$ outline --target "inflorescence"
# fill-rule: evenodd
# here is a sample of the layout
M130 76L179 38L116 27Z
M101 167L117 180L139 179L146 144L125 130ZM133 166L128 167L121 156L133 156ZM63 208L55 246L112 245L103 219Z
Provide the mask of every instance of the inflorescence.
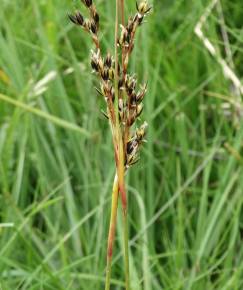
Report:
M138 154L140 146L144 140L147 124L145 121L138 129L130 130L143 111L143 106L142 102L147 91L147 84L137 85L137 79L135 75L128 73L128 69L129 59L134 47L135 35L138 27L143 23L144 19L151 9L146 0L140 3L136 3L137 11L134 16L130 17L125 26L121 25L121 29L120 36L117 40L117 46L120 48L122 56L122 64L118 66L118 120L122 135L124 150L124 166L127 168L137 162L138 158ZM116 124L117 120L116 116L115 97L115 79L116 75L115 66L115 60L109 52L104 56L102 56L99 37L99 26L100 18L93 0L80 0L89 11L90 16L86 19L79 11L73 15L69 15L69 19L75 24L81 27L90 34L95 45L95 50L91 50L91 65L92 69L98 76L100 80L100 88L98 91L105 99L107 106L107 113L106 115L110 122L112 129Z

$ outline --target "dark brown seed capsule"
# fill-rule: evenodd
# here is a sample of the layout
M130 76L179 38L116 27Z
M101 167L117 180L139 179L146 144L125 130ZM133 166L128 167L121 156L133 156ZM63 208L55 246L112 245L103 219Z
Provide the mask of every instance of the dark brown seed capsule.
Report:
M109 78L109 70L107 68L103 68L105 69L101 72L101 76L104 81L107 81Z
M90 7L92 4L92 0L83 0L84 4L88 7Z
M78 23L78 24L82 26L84 22L84 19L82 15L80 15L82 14L78 12L76 15L76 19Z
M130 100L131 104L136 104L137 103L136 98L136 93L137 92L133 91L132 92L130 95Z
M120 79L118 83L118 88L120 89L123 85L123 79Z
M98 72L99 70L99 66L97 62L93 59L91 59L91 66L94 71Z
M93 18L97 25L99 22L99 14L95 11L93 15Z
M138 20L138 25L141 25L143 21L144 17L145 16L140 15L139 17L138 15L138 19L137 22Z
M134 148L133 145L133 141L132 140L128 142L127 145L127 154L131 154Z
M94 34L96 34L98 29L96 23L93 21L91 21L90 26L90 31Z
M106 65L109 69L111 67L112 63L112 58L110 54L111 53L108 53L105 59L105 67Z
M74 16L70 14L68 14L68 16L69 20L75 24L79 24L77 22L76 16Z

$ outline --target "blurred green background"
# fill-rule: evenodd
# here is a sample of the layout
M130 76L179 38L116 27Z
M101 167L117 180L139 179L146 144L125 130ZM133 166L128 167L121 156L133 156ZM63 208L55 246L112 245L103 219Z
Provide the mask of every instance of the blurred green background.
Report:
M144 102L145 108L141 119L149 123L147 142L143 147L140 162L131 169L127 177L129 196L129 226L132 290L187 290L196 289L243 290L243 220L242 216L243 188L243 143L243 110L240 83L243 73L243 2L239 0L226 0L216 1L202 27L204 42L196 36L194 30L201 16L212 1L192 0L158 0L153 2L153 11L137 35L130 71L136 73L140 81L148 80L148 93ZM0 0L1 7L0 12L0 290L66 289L91 290L104 288L106 244L110 211L110 194L114 172L113 151L108 123L101 113L105 106L102 98L96 92L97 79L91 72L89 61L91 41L83 31L69 23L66 15L78 8L85 12L79 1L36 0ZM115 1L95 0L101 18L103 50L113 50ZM112 289L124 289L124 275L122 254L121 219L119 214L114 257ZM227 63L237 78L234 83L223 73L222 65ZM135 12L135 1L126 0L126 12L129 16ZM210 53L207 46L215 49L214 57Z

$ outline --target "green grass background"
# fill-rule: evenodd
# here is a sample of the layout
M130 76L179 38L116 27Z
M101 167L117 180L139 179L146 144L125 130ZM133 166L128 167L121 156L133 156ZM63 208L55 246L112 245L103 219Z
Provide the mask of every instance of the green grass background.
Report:
M79 1L35 0L0 0L0 223L0 290L74 289L83 290L104 289L106 242L110 211L110 195L114 171L114 165L111 138L107 122L100 111L104 106L104 102L97 94L94 88L97 83L95 76L90 74L89 57L92 43L86 34L67 21L67 13L82 7ZM129 196L129 226L132 290L194 290L243 290L243 231L242 206L243 198L242 149L243 123L238 110L229 102L213 96L219 94L232 101L236 99L236 92L230 81L226 79L219 64L209 53L194 33L194 27L210 1L194 0L154 0L153 11L137 35L130 71L136 72L140 81L148 80L148 90L142 119L149 123L147 142L142 149L140 162L131 169L127 177ZM243 2L239 0L221 0L225 24L220 23L220 15L215 7L202 30L223 57L227 59L221 29L227 32L234 65L233 70L241 78L243 71ZM102 23L102 43L104 51L112 47L114 31L114 1L96 0ZM119 213L114 259L112 290L124 289L124 271L122 253L122 223ZM33 94L36 83L52 71L57 72L56 78L48 83L45 92L38 95ZM126 14L132 14L135 9L135 1L126 0ZM14 227L5 227L3 223L14 223ZM229 145L230 150L225 149L225 142ZM226 112L225 104L230 105Z

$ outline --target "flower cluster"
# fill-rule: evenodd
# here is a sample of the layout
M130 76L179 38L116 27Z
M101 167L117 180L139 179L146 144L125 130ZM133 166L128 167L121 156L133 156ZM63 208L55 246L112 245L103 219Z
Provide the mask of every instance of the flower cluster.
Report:
M85 19L79 11L73 15L69 15L70 20L77 25L82 27L91 34L96 47L95 51L91 50L91 65L92 69L98 76L100 80L100 88L98 91L105 99L107 106L107 116L112 126L116 126L115 89L115 81L118 83L118 115L119 127L121 131L124 148L124 166L127 168L137 162L138 156L139 148L143 141L145 136L145 131L147 126L146 122L133 132L132 127L143 111L143 106L142 102L147 90L147 84L137 85L137 80L136 76L128 73L128 68L129 58L133 50L136 30L143 22L145 16L150 12L151 8L145 0L140 3L136 3L137 11L134 16L130 17L126 25L121 25L121 31L119 39L117 39L117 43L121 50L122 61L121 66L118 62L118 80L114 80L116 76L115 69L115 61L109 52L103 58L102 56L98 34L99 28L99 16L92 0L81 0L90 13L90 18Z
M148 5L147 0L143 1L139 4L136 1L137 12L135 15L130 17L126 26L121 25L121 35L119 40L118 38L118 44L123 50L124 57L123 70L126 72L128 64L129 59L129 55L130 55L133 49L134 45L134 40L136 31L138 27L139 26L143 23L144 17L149 13L152 8L152 7Z
M73 15L69 14L68 16L69 18L73 23L82 27L88 32L90 33L95 44L98 49L100 45L98 37L99 23L100 18L98 12L97 14L96 6L94 5L92 0L81 0L83 3L88 9L90 13L90 17L88 18L84 18L84 17L79 11L77 12Z

